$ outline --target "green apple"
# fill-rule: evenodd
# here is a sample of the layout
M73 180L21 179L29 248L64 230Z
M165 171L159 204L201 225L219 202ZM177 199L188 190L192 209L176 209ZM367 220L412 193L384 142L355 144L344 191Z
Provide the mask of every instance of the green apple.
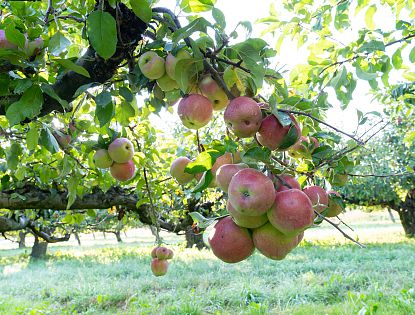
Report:
M212 103L214 111L215 110L221 110L225 108L229 104L229 100L225 92L224 91L211 76L212 75L207 75L201 80L199 84L199 88L202 94L206 96Z
M163 58L159 56L156 52L152 51L148 51L140 56L138 63L139 67L141 71L144 76L151 80L155 80L161 78L165 73L165 62Z
M96 151L93 157L93 161L96 167L98 168L105 169L110 167L113 163L113 161L110 156L107 150L103 149L100 149Z
M125 163L132 159L134 155L134 147L132 143L129 139L125 138L117 138L110 144L108 148L108 152L112 160L117 163Z
M162 91L166 92L171 91L175 89L179 88L179 86L176 81L166 74L161 77L162 78L157 79L157 84L160 88Z
M190 59L191 57L190 53L183 49L182 49L178 51L178 52L175 57L173 54L169 53L166 58L165 65L165 70L167 74L171 79L175 79L175 70L177 62L182 59Z

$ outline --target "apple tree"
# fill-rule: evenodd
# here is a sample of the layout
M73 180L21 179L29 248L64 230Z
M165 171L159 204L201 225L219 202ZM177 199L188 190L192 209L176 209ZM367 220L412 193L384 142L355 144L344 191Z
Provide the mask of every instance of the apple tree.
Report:
M368 82L367 90L377 90L391 86L390 72L397 74L401 80L413 80L414 73L407 63L413 63L415 52L409 45L415 36L413 1L340 1L321 6L313 1L286 1L278 10L272 6L268 17L261 19L256 27L264 28L264 34L280 36L275 48L265 40L251 36L253 25L243 20L232 30L228 30L225 16L215 5L215 0L178 1L177 8L158 7L156 1L143 0L51 1L32 2L6 1L0 4L0 142L1 191L0 196L0 233L28 228L38 237L48 242L66 240L72 231L71 223L81 224L94 217L99 209L117 209L119 217L130 216L152 227L158 243L162 242L158 234L159 229L175 232L202 229L219 218L217 229L210 237L210 243L215 254L222 259L235 262L250 255L255 247L271 259L281 259L301 241L303 230L338 213L343 205L340 197L326 190L344 184L355 163L351 154L365 146L372 137L383 129L383 125L361 134L342 131L327 120L327 112L336 102L345 108L351 101L357 84ZM274 63L284 48L285 39L292 39L309 49L308 60L287 72ZM217 243L229 231L235 231L245 250L243 257L224 257L219 248L233 245L232 240ZM176 122L184 132L173 132L175 139L152 122L154 115L165 117L166 112L175 112ZM339 40L347 32L354 15L364 11L366 24L346 44ZM393 13L394 25L391 30L377 29L374 17L379 7ZM252 217L262 217L266 225L252 227ZM295 212L305 220L284 220L290 212ZM59 211L66 220L50 220L48 215ZM295 206L285 203L289 198L296 201ZM232 206L235 211L231 221L225 208L232 214ZM366 122L362 113L360 125Z

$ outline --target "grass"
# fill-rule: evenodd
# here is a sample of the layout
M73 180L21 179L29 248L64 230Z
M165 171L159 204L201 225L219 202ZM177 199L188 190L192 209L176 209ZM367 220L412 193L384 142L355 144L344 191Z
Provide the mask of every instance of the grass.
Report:
M101 238L94 242L90 236L83 236L85 245L77 247L73 243L51 247L49 260L30 263L27 252L9 248L0 251L0 314L181 314L383 314L387 315L404 314L415 314L415 241L403 238L400 226L381 219L377 215L371 218L355 218L356 235L367 244L367 249L361 249L338 237L334 230L326 226L308 231L305 241L284 260L280 262L269 260L257 253L242 263L231 265L223 263L206 250L184 249L179 239L169 236L168 242L174 244L175 257L166 276L157 278L151 275L149 266L152 241L148 231L139 230L131 233L123 245L114 244L112 237L105 240ZM2 241L3 248L10 245Z

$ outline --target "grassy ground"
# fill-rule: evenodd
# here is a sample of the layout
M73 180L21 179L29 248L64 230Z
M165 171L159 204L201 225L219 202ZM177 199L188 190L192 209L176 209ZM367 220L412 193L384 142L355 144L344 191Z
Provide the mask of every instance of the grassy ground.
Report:
M370 216L357 213L348 214L348 220L356 229L352 234L368 245L366 249L360 249L341 238L332 228L325 226L307 232L305 241L284 260L280 262L269 260L257 253L242 263L231 265L220 262L207 250L184 249L180 244L181 239L169 236L166 240L173 245L176 255L166 276L158 278L152 276L149 268L152 239L147 230L129 231L124 244L116 245L111 235L105 240L101 236L94 241L91 236L82 236L83 246L79 247L73 243L51 247L49 260L30 264L26 251L10 248L10 243L0 242L0 314L224 314L387 314L415 314L415 241L404 239L399 223L393 224L385 213Z

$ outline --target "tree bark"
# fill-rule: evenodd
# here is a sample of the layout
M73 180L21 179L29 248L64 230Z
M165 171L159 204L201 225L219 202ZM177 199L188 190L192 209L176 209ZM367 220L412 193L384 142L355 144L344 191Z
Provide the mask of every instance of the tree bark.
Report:
M44 259L46 256L47 249L48 243L46 242L40 241L38 237L36 235L35 237L35 241L30 255L31 257L31 259Z
M203 234L201 233L196 234L193 230L191 226L190 226L186 229L185 233L186 245L187 248L191 248L195 247L200 250L200 249L205 248L207 247L204 242L203 239Z
M121 232L117 230L117 231L114 232L115 235L118 243L122 243L123 242L121 236Z
M78 245L81 246L81 241L78 233L76 232L74 232L74 236L77 241Z
M25 240L26 235L26 231L21 231L23 230L19 231L19 248L24 248L26 247Z
M411 189L413 190L409 191L406 197L399 210L399 214L402 226L403 226L406 236L411 238L415 237L415 189Z

